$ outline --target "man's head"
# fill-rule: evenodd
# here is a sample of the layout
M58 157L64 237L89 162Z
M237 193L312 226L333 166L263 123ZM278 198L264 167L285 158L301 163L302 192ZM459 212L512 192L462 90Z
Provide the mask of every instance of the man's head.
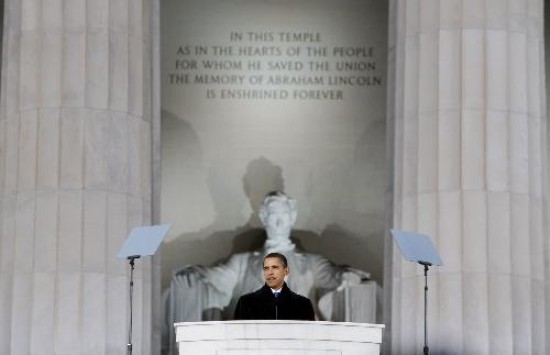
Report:
M297 214L296 201L281 192L270 192L265 198L260 208L259 215L260 219L265 227L268 239L289 239L291 230L296 220Z
M270 253L264 257L263 265L263 269L264 279L267 286L273 289L280 289L283 285L286 277L289 273L288 265L286 257L282 254L278 253Z

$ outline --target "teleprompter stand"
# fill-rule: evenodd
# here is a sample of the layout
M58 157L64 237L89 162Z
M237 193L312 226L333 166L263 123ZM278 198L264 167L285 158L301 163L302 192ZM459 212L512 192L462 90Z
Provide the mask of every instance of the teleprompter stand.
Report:
M423 354L428 355L429 351L427 333L427 311L428 289L428 271L430 266L435 265L444 265L441 259L428 236L423 234L400 231L392 228L391 232L397 245L403 256L406 260L418 263L424 267L424 276L425 280L424 295L424 341Z
M134 285L133 278L133 274L135 266L135 260L140 258L143 256L149 256L154 254L160 245L170 227L169 225L159 225L157 226L150 226L134 228L128 237L120 250L116 256L116 258L129 260L130 270L129 297L130 314L129 321L129 326L128 341L126 345L128 355L131 355L133 350L132 339L133 315L133 289Z
M129 294L130 309L129 330L127 348L127 354L132 354L132 335L133 313L133 287L134 283L133 282L134 260L140 258L140 256L138 255L133 255L126 258L129 260L130 269L130 273Z

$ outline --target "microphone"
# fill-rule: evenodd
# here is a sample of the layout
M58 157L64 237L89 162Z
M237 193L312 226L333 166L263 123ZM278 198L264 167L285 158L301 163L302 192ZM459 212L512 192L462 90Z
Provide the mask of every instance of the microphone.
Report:
M275 309L275 320L278 320L278 297L280 296L280 292L275 292L273 293L275 300L274 299Z

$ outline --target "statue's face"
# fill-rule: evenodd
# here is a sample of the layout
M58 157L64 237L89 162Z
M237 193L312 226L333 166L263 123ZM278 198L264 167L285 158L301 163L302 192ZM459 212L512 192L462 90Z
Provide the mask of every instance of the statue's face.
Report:
M286 203L274 202L269 204L267 208L267 214L264 223L268 238L274 239L285 238L289 238L293 223L292 216L290 209Z
M284 266L282 261L277 257L270 257L265 259L264 260L263 268L264 278L265 282L267 286L273 289L280 289L283 285L285 276L289 273L288 267Z

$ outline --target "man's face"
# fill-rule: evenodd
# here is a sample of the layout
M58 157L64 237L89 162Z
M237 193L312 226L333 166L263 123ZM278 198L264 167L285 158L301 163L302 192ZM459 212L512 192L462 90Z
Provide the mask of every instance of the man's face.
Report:
M292 227L292 217L290 209L285 203L276 202L270 204L267 208L267 215L265 221L264 220L266 230L268 237L273 238L289 238Z
M264 259L263 271L265 283L272 289L280 289L283 285L285 276L289 273L288 267L285 267L280 259L276 257Z

